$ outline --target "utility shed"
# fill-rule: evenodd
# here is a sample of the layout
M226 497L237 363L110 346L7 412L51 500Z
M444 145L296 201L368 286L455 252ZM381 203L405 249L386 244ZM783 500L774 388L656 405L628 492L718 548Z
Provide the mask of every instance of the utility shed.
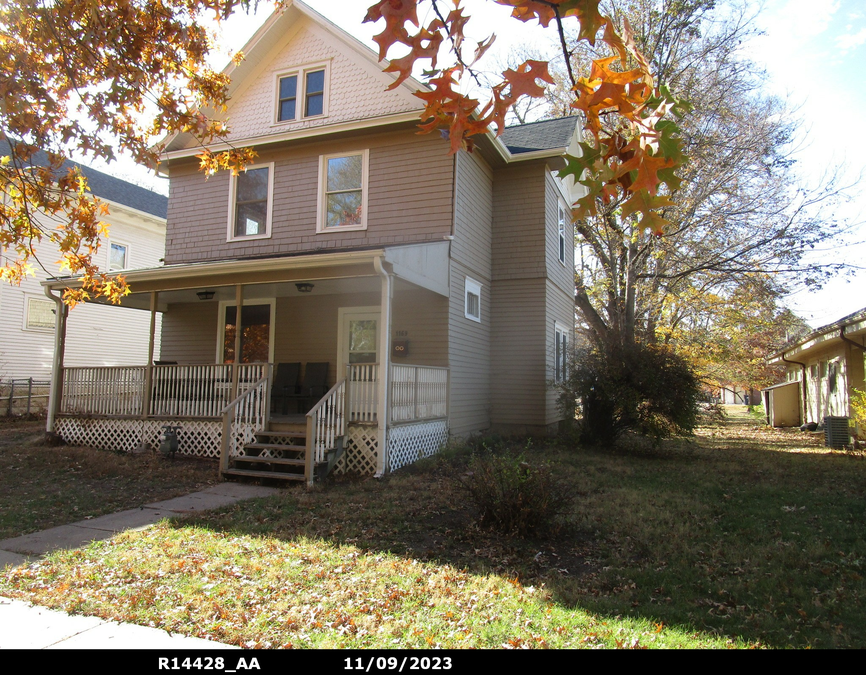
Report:
M774 427L792 427L801 425L800 406L800 381L792 381L775 385L762 390L766 414L767 424Z

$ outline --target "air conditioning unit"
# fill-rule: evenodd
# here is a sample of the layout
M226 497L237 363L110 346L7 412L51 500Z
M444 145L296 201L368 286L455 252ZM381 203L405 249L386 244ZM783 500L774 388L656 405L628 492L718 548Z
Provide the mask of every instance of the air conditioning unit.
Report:
M849 428L849 418L841 416L827 416L823 419L825 439L825 446L833 448L842 448L850 443Z

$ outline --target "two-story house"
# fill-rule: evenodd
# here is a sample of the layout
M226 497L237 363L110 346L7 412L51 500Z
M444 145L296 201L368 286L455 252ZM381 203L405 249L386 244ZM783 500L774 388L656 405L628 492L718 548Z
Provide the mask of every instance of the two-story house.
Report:
M242 174L205 176L199 169L199 145L182 134L169 141L164 160L170 179L165 266L127 273L133 292L122 304L162 315L162 362L108 373L58 366L55 404L49 427L71 441L122 448L156 444L161 425L178 424L181 451L221 457L223 473L285 474L304 464L307 479L333 448L346 448L337 468L380 475L435 452L447 438L484 432L551 433L562 419L550 383L563 377L574 325L572 229L569 206L578 195L554 174L566 149L576 152L577 118L539 122L481 138L474 153L451 154L440 134L417 135L421 102L412 92L423 85L409 81L393 90L371 50L298 1L272 16L245 47L246 60L231 68L231 101L226 114L232 131L226 145L254 147L259 156ZM305 401L297 388L325 363L326 388ZM301 404L299 421L285 411L286 381L273 382L283 365L292 365L291 402Z
M55 303L45 295L40 279L51 273L60 274L58 247L44 240L35 246L39 262L31 261L36 273L24 279L20 285L0 284L0 381L28 378L47 381L50 377L55 343ZM103 219L109 226L109 235L103 239L94 259L101 269L117 272L134 267L151 267L159 264L164 252L167 197L89 167L67 161L62 170L77 166L87 180L90 192L107 204L111 212ZM78 305L72 312L65 338L65 363L69 365L111 366L141 364L147 357L149 318L140 312L130 309L120 310L94 303ZM47 158L41 151L32 158L34 165L46 164ZM38 216L48 230L57 226L46 216ZM0 155L8 155L11 149L5 141L0 143ZM0 262L5 262L6 251L0 250Z

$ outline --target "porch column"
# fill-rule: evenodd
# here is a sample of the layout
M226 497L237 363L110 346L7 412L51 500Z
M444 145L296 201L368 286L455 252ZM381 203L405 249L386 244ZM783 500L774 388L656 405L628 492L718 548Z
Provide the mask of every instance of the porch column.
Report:
M61 297L53 295L47 286L44 290L46 296L55 302L55 316L56 314L54 348L46 430L47 434L51 436L55 434L55 420L60 408L60 403L62 399L63 368L66 334L66 325L68 314L68 306L64 304Z
M381 326L380 365L377 414L378 430L378 445L376 477L380 477L385 474L389 466L387 434L390 420L389 386L390 382L391 318L392 311L391 300L393 287L391 275L385 270L382 264L382 257L374 259L374 266L376 270L382 277L381 291Z
M236 287L236 314L235 333L234 358L232 380L232 389L231 400L233 400L238 396L239 376L239 367L241 360L242 338L242 322L241 318L242 314L243 298L243 286L239 284Z
M150 415L151 407L153 372L153 364L155 337L156 317L158 298L158 291L152 291L150 295L150 326L148 352L145 375L145 386L142 401L142 418L145 419Z

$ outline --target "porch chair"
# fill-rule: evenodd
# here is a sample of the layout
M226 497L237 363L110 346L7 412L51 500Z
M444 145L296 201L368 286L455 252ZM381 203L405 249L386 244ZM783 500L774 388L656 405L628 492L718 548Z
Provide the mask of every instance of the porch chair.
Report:
M298 394L288 398L295 398L298 406L297 411L305 414L311 406L309 402L312 399L318 400L328 391L327 378L329 367L329 362L323 362L321 363L307 363L305 369L303 381ZM306 401L307 405L301 410L301 404Z
M273 413L280 409L283 415L287 414L288 398L297 396L300 392L299 386L301 363L297 362L294 363L278 363L277 365L271 390L271 408ZM277 406L281 401L281 407Z

